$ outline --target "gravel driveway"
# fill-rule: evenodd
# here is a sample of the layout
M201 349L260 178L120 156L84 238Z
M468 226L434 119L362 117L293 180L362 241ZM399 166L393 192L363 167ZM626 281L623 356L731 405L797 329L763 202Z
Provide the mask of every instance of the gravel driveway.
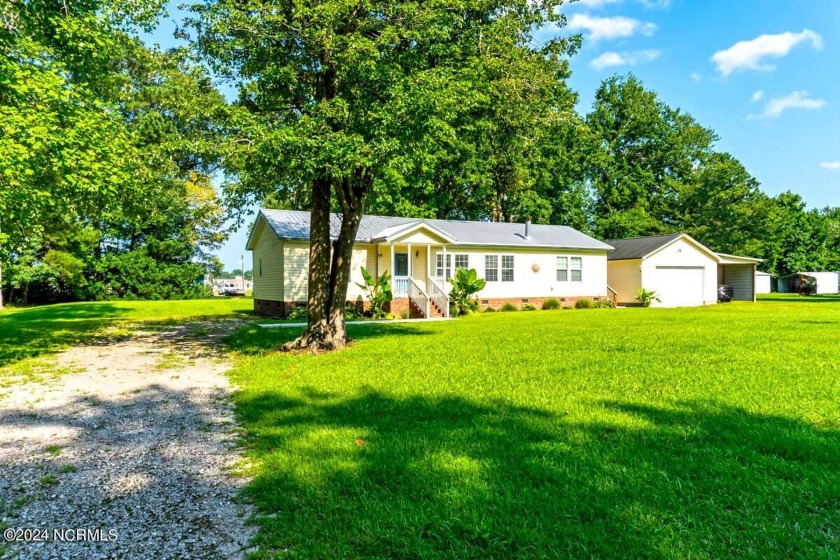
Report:
M0 527L46 530L46 534L16 535L47 542L0 542L0 551L13 558L235 558L244 556L253 531L244 524L251 510L235 498L245 481L230 473L240 459L236 447L237 434L230 397L231 388L223 373L227 368L219 339L238 325L233 322L208 322L135 332L128 340L73 348L57 356L57 366L74 370L51 383L14 385L0 399ZM56 542L60 537L75 542Z

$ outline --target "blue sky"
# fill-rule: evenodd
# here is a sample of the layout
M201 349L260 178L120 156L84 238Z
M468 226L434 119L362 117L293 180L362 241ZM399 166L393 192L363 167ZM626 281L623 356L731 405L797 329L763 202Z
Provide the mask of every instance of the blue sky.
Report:
M719 134L718 150L730 152L761 182L763 191L773 195L788 190L800 193L811 207L840 206L840 82L837 78L840 65L840 0L582 0L562 7L571 24L566 29L541 29L538 41L556 34L583 33L585 45L573 59L571 85L580 95L579 111L588 112L595 91L603 78L631 71L668 104L682 109ZM227 268L237 267L247 234L241 230L233 235L219 254ZM173 25L170 20L145 39L167 46L173 45ZM178 19L178 12L173 10L171 19Z

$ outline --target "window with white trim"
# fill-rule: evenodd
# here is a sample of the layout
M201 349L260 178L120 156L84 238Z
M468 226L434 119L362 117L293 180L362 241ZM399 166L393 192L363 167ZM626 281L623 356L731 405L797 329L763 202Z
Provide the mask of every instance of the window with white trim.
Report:
M455 254L455 269L457 270L458 268L469 269L469 255L465 254Z
M571 280L574 282L582 282L582 257L571 257Z
M484 278L486 282L495 282L499 280L498 261L498 255L485 255L485 276Z
M451 254L436 253L436 276L445 279L451 277ZM445 257L446 265L444 267L444 255Z
M452 264L453 260L453 254L448 252L445 256L445 267L444 264L444 254L442 253L436 253L436 276L446 279L451 277L453 270ZM469 269L469 259L467 254L455 254L454 259L455 269L460 268Z
M503 282L514 282L514 255L501 255L501 278Z
M563 282L568 281L568 257L560 256L556 256L556 278L558 282Z

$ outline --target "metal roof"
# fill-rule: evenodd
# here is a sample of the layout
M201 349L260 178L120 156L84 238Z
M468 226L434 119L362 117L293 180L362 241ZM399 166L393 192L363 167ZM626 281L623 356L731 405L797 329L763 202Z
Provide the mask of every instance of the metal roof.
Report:
M391 236L415 224L424 224L447 235L458 245L485 245L524 248L557 248L608 251L613 247L567 226L532 224L529 239L525 239L525 225L521 223L503 223L428 219L365 215L362 219L355 241L366 243ZM264 218L280 239L289 240L309 240L309 229L310 213L306 211L297 211L262 209L258 217ZM331 214L331 238L336 239L340 228L341 218L340 214ZM247 247L252 247L250 238Z
M679 233L665 235L642 237L626 239L607 240L607 243L613 246L616 249L608 254L608 260L630 260L641 259L667 245L684 234Z

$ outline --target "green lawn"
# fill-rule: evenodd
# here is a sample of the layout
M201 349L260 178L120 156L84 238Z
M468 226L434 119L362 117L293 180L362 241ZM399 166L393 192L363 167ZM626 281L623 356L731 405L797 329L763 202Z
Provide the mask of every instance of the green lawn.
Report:
M232 377L241 388L235 400L246 431L253 479L248 491L259 509L258 557L344 558L837 558L840 553L840 298L771 298L757 304L739 303L696 309L575 310L485 314L446 323L351 326L354 345L343 352L318 356L266 352L296 334L294 330L245 327L230 342L241 355Z
M130 323L157 321L178 321L186 319L228 317L234 315L251 315L254 301L247 299L218 299L206 300L131 302L125 301L76 303L0 310L0 369L26 359L52 353L68 346L85 342L98 335L107 327L116 327Z

